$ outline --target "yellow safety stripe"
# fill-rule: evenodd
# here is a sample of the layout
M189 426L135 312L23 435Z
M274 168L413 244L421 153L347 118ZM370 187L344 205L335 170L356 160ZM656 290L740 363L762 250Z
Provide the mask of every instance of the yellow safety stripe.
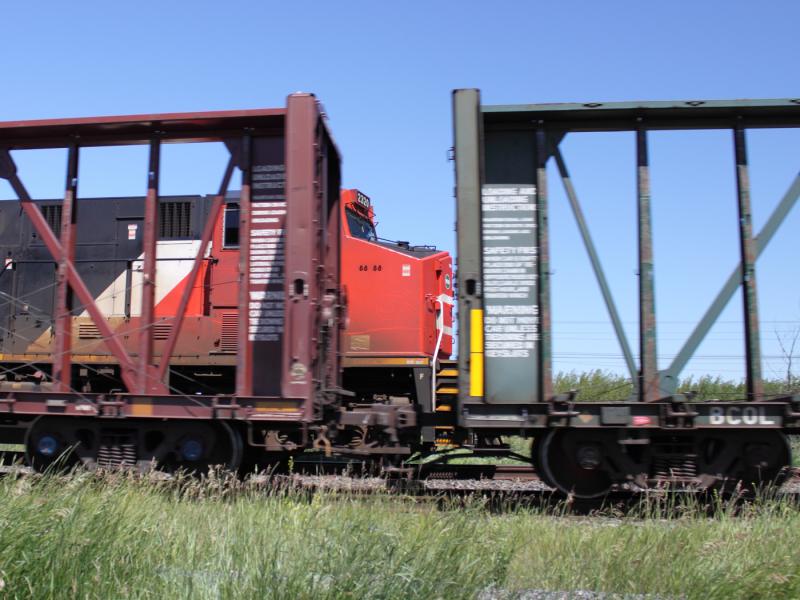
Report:
M425 357L344 357L342 361L342 367L373 366L385 366L389 365L414 366L427 366L431 361Z
M470 317L470 396L482 397L484 393L484 349L483 326L483 310L479 309L472 309Z

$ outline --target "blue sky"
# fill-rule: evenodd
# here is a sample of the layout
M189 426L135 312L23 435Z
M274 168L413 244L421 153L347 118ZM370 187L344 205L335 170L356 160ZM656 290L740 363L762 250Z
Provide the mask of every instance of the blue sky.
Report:
M344 184L362 189L375 200L382 236L454 248L453 172L446 155L451 142L450 90L460 87L480 87L486 104L680 99L795 98L800 94L795 73L800 44L796 31L800 8L796 1L629 2L348 2L158 2L147 0L130 3L5 0L2 13L3 59L0 100L1 120L280 106L289 92L314 91L324 103L344 159ZM689 135L652 134L653 198L659 347L664 367L736 263L737 237L731 140L728 131ZM592 139L576 135L564 141L563 150L634 347L636 331L635 189L632 136L611 134ZM622 371L623 365L555 171L551 170L555 368L565 370L599 368ZM791 336L800 323L800 287L797 264L800 211L797 207L758 264L765 375L780 376L786 369L775 338ZM800 168L800 131L760 132L750 135L755 227L759 229ZM741 299L737 295L686 372L737 378L742 374ZM81 195L142 193L145 149L120 150L112 162L85 153L82 164ZM215 191L221 169L218 148L201 148L165 156L164 193ZM20 159L23 176L36 196L59 196L63 187L63 155L54 152ZM11 197L8 188L0 182L0 197Z

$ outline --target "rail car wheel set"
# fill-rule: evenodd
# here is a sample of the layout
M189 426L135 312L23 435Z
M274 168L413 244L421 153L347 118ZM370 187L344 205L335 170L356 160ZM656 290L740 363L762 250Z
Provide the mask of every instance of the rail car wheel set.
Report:
M800 396L767 397L762 386L755 262L800 195L799 175L759 234L752 232L746 135L749 129L799 127L800 103L791 100L484 106L477 89L453 92L453 115L458 269L446 251L378 238L373 201L361 191L340 189L340 156L321 105L312 94L290 94L283 109L148 115L0 123L0 175L17 197L0 201L0 369L0 443L24 445L26 462L38 471L58 466L204 472L214 465L246 471L308 456L353 459L372 465L404 470L433 455L446 462L449 451L467 449L477 456L512 456L506 436L532 437L532 465L547 485L580 498L598 498L618 489L727 489L776 482L792 462L787 434L800 433ZM671 365L657 370L648 135L652 130L730 130L736 177L740 251L729 278ZM630 400L611 403L552 391L548 162L557 167L636 390ZM559 145L571 132L622 132L635 136L637 189L639 288L639 359L632 353ZM678 375L739 287L743 290L746 396L739 401L698 401L677 392ZM79 198L81 151L122 145L146 145L150 155L141 197ZM224 147L227 160L215 195L167 196L159 193L163 145L211 142ZM56 148L67 151L64 197L32 198L17 165L20 152Z

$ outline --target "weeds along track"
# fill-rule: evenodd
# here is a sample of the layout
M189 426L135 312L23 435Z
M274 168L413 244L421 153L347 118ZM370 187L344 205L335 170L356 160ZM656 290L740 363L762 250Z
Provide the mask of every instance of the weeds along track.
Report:
M312 492L341 492L361 494L384 493L434 498L446 498L476 496L485 498L504 506L525 505L555 506L566 502L580 512L602 506L615 505L621 508L633 506L648 498L704 498L718 497L716 493L704 491L652 489L642 490L616 490L601 498L589 500L575 500L558 492L546 484L531 467L503 465L444 465L426 472L422 478L384 477L326 473L298 473L274 476L285 479L292 486ZM756 497L774 497L800 504L800 469L794 468L789 471L781 485L754 492L739 490L720 496L725 499L746 501Z
M171 475L155 471L145 474L122 470L90 473L82 471L60 476L69 478L90 475L102 483L106 477L110 483L126 478L156 482L158 486L185 488L191 497L197 494L204 496L211 489L216 494L233 497L240 493L254 493L268 495L288 495L299 500L328 495L353 498L366 497L402 498L448 507L465 502L482 504L489 510L502 512L527 507L536 507L564 514L607 516L609 510L616 514L640 513L643 505L660 507L654 516L679 513L688 506L696 507L703 506L711 515L721 509L728 510L732 505L779 500L800 507L800 468L789 469L782 485L754 492L735 492L722 495L707 492L671 491L661 489L639 490L616 490L601 498L590 500L573 499L558 492L541 480L533 468L523 465L502 465L480 464L443 465L429 465L415 475L396 470L381 475L357 473L328 465L317 465L316 470L307 466L296 472L261 472L243 476L222 470L213 471L209 476L197 477L187 474ZM0 466L0 474L21 479L47 477L21 465Z

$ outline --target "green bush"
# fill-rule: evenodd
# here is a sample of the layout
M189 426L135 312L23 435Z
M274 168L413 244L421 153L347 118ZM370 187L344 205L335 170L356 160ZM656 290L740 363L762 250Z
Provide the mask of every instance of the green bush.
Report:
M555 393L578 392L576 402L630 400L634 393L634 388L629 378L616 373L598 370L579 373L573 372L560 372L554 377L553 384ZM726 380L716 376L704 376L700 377L688 377L679 382L678 393L696 393L694 399L698 401L709 400L743 400L746 396L745 382L738 380ZM770 396L794 393L800 391L796 387L787 385L785 380L767 379L764 383L764 394Z

